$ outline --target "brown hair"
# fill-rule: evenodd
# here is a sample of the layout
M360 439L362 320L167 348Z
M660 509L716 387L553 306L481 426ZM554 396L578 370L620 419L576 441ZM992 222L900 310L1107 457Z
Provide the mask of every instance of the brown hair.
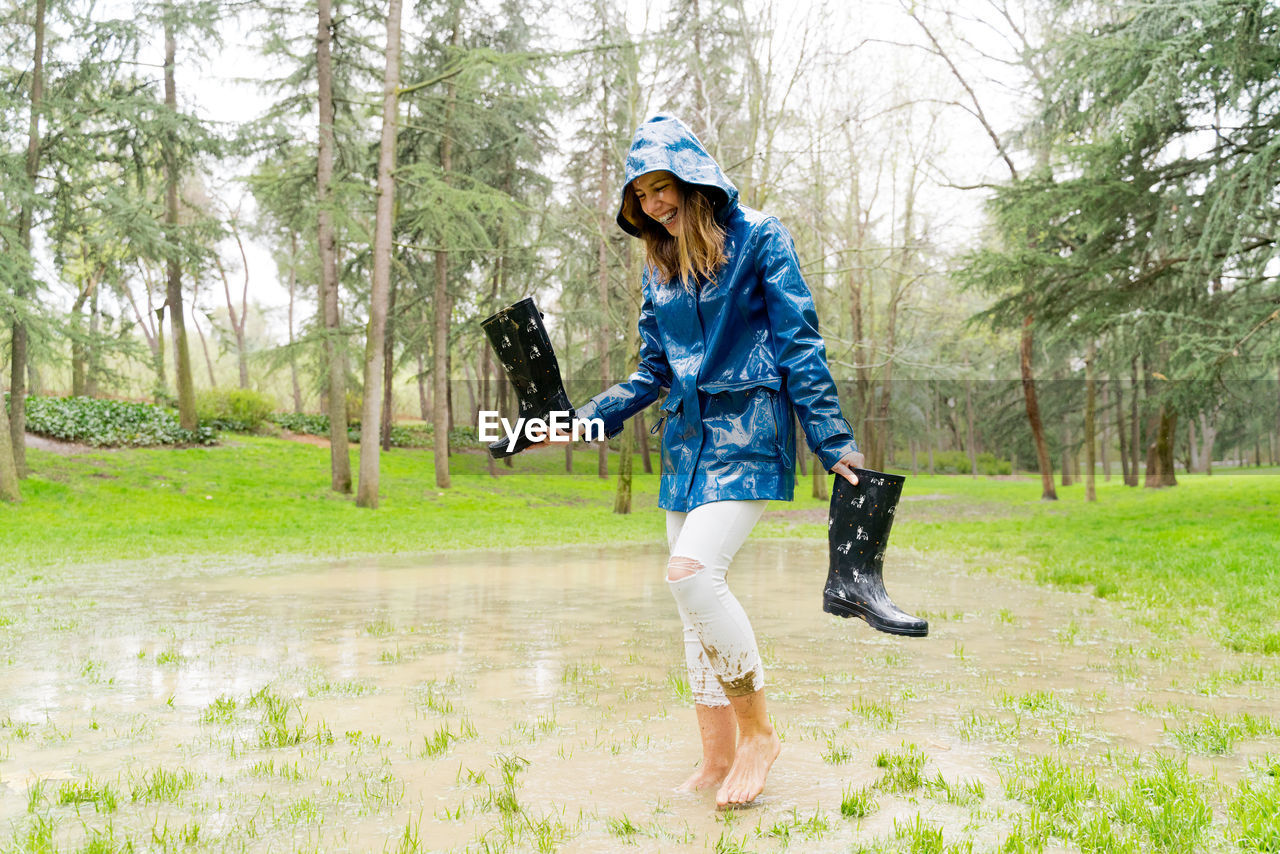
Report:
M644 213L631 183L627 184L623 195L622 214L638 230L645 245L646 261L656 272L658 281L664 283L680 282L688 290L692 292L696 278L700 276L714 283L715 274L727 260L724 249L727 232L716 222L714 204L701 188L674 178L680 197L679 234L673 236L660 224Z

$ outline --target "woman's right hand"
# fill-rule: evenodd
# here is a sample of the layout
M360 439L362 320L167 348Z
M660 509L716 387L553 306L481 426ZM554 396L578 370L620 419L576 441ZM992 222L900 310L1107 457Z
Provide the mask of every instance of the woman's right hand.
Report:
M858 468L863 468L865 464L865 455L858 451L852 451L847 453L837 462L831 468L832 473L843 477L853 485L857 485L859 481L857 476L853 469Z

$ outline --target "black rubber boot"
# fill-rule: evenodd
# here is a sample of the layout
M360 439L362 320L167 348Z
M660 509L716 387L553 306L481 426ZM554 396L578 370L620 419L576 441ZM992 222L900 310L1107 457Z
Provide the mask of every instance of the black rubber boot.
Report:
M552 412L567 411L571 419L574 411L564 389L557 361L541 315L531 297L527 297L483 320L481 325L514 389L519 403L519 418L537 418L549 420ZM522 430L517 436L514 446L510 448L506 437L490 445L489 452L495 459L511 456L527 448L530 443Z
M928 621L903 612L892 602L884 588L882 573L883 557L905 477L861 469L854 469L860 483L856 487L842 477L836 476L829 512L830 569L823 596L823 611L843 617L859 617L879 631L904 636L927 636Z

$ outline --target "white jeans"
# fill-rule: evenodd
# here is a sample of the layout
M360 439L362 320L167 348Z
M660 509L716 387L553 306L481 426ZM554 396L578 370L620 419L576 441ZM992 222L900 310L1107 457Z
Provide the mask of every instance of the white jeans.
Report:
M768 504L765 500L713 501L686 512L667 511L667 534L671 557L694 560L700 568L688 576L667 582L676 600L684 630L684 638L690 685L696 703L709 706L728 706L730 697L751 694L764 686L763 669L754 634L744 609L729 589L725 577L730 563Z

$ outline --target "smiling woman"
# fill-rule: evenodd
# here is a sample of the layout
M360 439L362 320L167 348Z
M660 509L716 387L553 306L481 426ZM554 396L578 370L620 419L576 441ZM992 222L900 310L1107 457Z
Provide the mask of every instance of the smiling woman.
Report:
M770 501L793 498L797 419L824 468L858 483L852 468L863 465L827 365L812 297L802 276L790 235L776 218L739 204L737 189L690 128L673 116L659 114L638 128L627 157L617 223L625 232L643 240L646 259L639 330L642 344L639 369L628 379L595 396L576 411L577 418L601 420L609 437L621 432L624 421L657 399L664 387L660 506L665 510L670 554L665 575L683 625L685 655L703 752L702 764L679 788L686 791L716 787L719 807L749 803L760 794L781 745L766 711L764 670L751 622L725 581L730 564Z

